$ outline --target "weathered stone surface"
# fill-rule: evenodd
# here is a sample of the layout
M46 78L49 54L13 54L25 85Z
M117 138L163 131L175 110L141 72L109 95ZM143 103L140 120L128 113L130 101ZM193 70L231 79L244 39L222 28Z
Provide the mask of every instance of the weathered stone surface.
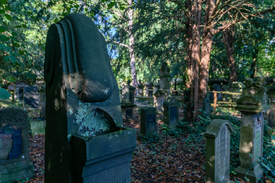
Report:
M92 168L94 163L100 159L85 159L81 164L81 168L75 169L76 163L73 159L78 158L72 155L74 150L77 150L76 143L72 143L73 137L78 137L82 149L92 149L97 150L96 143L102 141L103 144L105 137L120 130L125 131L116 135L130 140L131 142L136 140L134 136L127 130L117 126L122 126L122 118L121 107L119 99L119 92L115 78L111 68L109 57L107 52L105 40L92 20L84 15L76 14L70 14L59 22L50 26L47 36L45 60L46 102L46 117L47 121L46 130L45 155L45 183L60 182L91 182L104 183L105 180L112 182L112 178L119 178L125 175L120 169L130 172L129 165L131 158L127 158L112 167L110 174L103 168L105 164L110 164L117 159L113 157L131 157L135 145L133 142L128 146L117 146L115 153L108 148L113 144L104 145L106 152L103 163L99 163L102 168ZM93 179L92 173L88 176L86 169L98 170L97 174L103 180ZM77 156L83 156L80 152ZM117 177L110 177L115 174ZM128 179L124 182L129 182Z
M39 106L39 97L38 88L36 87L25 87L24 90L24 100L25 104L26 104L32 107L33 108L38 108Z
M152 133L156 132L157 128L156 119L156 108L152 107L143 107L142 109L141 107L140 122L140 134L144 135L145 136L150 133Z
M270 108L268 100L266 93L266 89L267 90L264 86L265 84L265 80L260 79L256 82L255 82L250 78L246 78L245 83L245 88L243 88L243 92L241 96L237 101L237 105L235 109L241 111L241 112L245 112L258 113L269 108Z
M43 121L31 121L30 124L31 135L33 136L36 135L44 135L45 133L45 122Z
M214 119L216 120L212 120L211 124L207 127L205 135L206 137L206 183L226 183L229 181L230 165L230 134L233 130L232 126L228 120Z
M179 102L173 97L171 97L169 98L163 102L164 112L164 123L168 125L169 127L174 128L175 128L178 123L179 119Z
M4 167L0 171L0 183L7 183L16 181L28 178L32 178L34 175L34 167L31 163L29 156L29 141L28 136L29 124L28 119L27 112L19 109L13 108L8 108L0 110L0 154L0 166ZM23 166L16 166L21 165Z

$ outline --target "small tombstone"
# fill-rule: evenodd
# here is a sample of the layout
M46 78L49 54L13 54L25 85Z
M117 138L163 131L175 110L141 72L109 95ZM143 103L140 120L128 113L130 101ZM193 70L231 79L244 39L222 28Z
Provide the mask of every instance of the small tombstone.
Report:
M156 108L152 107L143 107L142 109L141 107L140 122L140 134L146 136L147 134L156 132L157 128L156 119Z
M120 127L123 125L118 86L110 64L106 43L104 38L92 20L84 15L80 14L69 14L57 23L50 26L47 34L44 69L45 73L46 91L46 117L47 121L46 125L45 148L45 183L59 182L82 183L96 182L97 183L116 182L131 183L131 177L130 162L132 158L132 154L136 146L136 133L134 129Z
M29 86L28 82L24 80L19 80L21 81L17 81L15 84L14 93L14 100L24 101L24 88Z
M144 86L141 82L141 80L139 80L138 87L138 96L142 96L141 97L143 96L143 92Z
M31 121L30 124L31 136L38 135L44 135L45 133L45 122L43 121Z
M153 84L150 82L148 82L145 84L146 88L146 96L149 97L153 97L153 89L152 91L153 87Z
M29 155L29 141L28 137L29 125L27 112L19 109L13 108L8 108L0 110L0 171L0 182L13 182L24 179L28 178L32 178L34 175L34 167L30 160Z
M169 98L163 102L164 112L164 123L168 125L171 128L175 128L178 123L179 119L179 102L173 97L171 97Z
M209 91L208 91L205 98L204 103L204 108L203 106L204 110L204 111L207 117L210 117L210 106L211 108L210 102L210 98L209 100L210 95Z
M233 130L233 129L229 121L227 120L218 119L214 119L208 127L207 127L205 135L206 139L206 183L228 183L230 176L229 178L230 168L230 134Z
M165 99L165 93L160 89L158 89L154 94L154 103L156 106L158 112L163 112L163 103Z
M24 98L25 104L29 105L33 108L38 108L39 106L39 98L38 87L25 87L24 90Z

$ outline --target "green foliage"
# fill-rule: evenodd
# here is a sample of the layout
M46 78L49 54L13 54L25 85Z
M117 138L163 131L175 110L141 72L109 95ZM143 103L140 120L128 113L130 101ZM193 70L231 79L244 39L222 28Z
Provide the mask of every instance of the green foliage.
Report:
M11 97L10 93L6 90L2 88L0 88L0 99L4 99L5 100L9 99L9 97Z

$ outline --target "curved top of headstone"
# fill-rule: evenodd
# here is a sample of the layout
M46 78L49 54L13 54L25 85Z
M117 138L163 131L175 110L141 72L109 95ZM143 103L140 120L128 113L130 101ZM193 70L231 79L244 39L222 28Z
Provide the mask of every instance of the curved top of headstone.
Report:
M110 98L115 88L116 84L115 78L112 71L108 54L107 52L106 43L103 37L92 20L84 15L78 14L70 14L57 23L50 26L47 37L45 60L45 80L48 86L50 85L53 79L54 73L57 68L54 68L54 62L58 62L61 58L62 62L62 67L64 75L68 77L67 80L66 87L72 89L82 101L89 102L100 102L105 101Z
M232 126L228 120L218 119L214 119L206 129L205 135L206 137L215 138L217 137L221 129L225 124L230 133L234 131L233 127Z

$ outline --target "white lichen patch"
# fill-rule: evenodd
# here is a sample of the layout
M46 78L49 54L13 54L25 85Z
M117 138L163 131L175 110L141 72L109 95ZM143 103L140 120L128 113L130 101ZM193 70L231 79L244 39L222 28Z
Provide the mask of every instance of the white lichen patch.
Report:
M97 112L92 110L91 105L90 107L89 103L85 103L79 102L79 107L78 111L76 115L76 125L77 123L79 127L78 130L78 134L83 136L88 137L96 136L97 134L101 134L108 131L109 129L107 125L106 124L104 117Z

